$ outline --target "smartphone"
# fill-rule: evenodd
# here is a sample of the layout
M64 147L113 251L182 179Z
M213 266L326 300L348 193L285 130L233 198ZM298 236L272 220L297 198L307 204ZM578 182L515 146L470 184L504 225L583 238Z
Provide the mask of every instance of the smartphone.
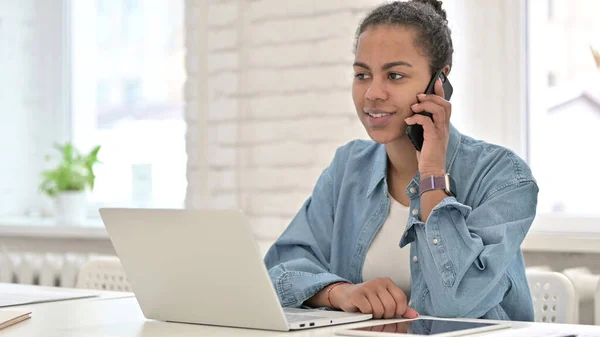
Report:
M442 79L442 86L444 90L444 95L446 100L449 100L453 92L453 88L450 83L442 68L434 73L424 93L427 94L435 94L435 83L438 79ZM423 126L416 124L414 125L408 125L406 129L406 134L409 138L417 151L421 151L423 144L424 139L423 134ZM433 114L424 111L417 114L424 115L430 117L433 121Z

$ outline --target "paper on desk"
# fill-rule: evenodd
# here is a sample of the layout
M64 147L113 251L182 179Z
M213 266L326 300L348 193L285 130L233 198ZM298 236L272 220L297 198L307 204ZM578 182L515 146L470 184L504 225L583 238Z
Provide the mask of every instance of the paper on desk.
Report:
M0 330L7 327L20 322L27 319L31 317L31 311L5 310L0 310Z
M91 293L73 292L50 289L38 287L25 287L14 284L0 284L0 307L5 307L21 305L64 300L71 299L85 298L97 296L95 293Z
M565 337L569 336L586 337L600 337L600 327L596 326L574 325L570 325L556 324L555 326L547 325L533 327L510 329L488 335L491 337Z

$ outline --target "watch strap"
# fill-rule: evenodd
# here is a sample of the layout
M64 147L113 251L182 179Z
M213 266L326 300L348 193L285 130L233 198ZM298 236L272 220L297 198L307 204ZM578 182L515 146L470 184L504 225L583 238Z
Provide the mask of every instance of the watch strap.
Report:
M450 189L446 185L446 177L444 176L431 176L421 180L419 186L419 195L421 195L426 192L432 190L442 190L447 191L445 190Z

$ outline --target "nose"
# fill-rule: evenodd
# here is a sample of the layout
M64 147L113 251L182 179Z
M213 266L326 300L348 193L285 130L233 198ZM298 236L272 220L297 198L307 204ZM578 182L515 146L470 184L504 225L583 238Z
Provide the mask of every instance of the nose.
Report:
M373 79L370 84L370 85L365 94L365 98L368 100L372 101L381 100L386 100L387 98L387 92L385 88L385 84L380 81Z

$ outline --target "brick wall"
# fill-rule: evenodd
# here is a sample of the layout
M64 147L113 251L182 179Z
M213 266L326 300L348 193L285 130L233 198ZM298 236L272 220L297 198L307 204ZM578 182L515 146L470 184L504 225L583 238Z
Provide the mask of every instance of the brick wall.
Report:
M360 17L377 1L324 1L234 0L230 1L209 1L204 4L188 0L188 11L191 5L195 21L186 23L194 36L201 31L207 36L206 42L188 47L188 58L196 60L198 50L206 48L206 68L202 71L206 81L191 73L188 81L206 89L205 101L198 106L196 97L190 97L198 114L190 113L187 118L194 120L188 129L190 159L188 165L188 207L242 208L246 213L258 237L269 240L279 235L309 195L319 174L329 163L336 148L353 139L367 137L356 116L351 97L353 35ZM198 119L202 120L205 129L198 128ZM197 143L206 145L206 149L196 147ZM202 95L202 89L192 93ZM203 10L207 17L204 23Z

